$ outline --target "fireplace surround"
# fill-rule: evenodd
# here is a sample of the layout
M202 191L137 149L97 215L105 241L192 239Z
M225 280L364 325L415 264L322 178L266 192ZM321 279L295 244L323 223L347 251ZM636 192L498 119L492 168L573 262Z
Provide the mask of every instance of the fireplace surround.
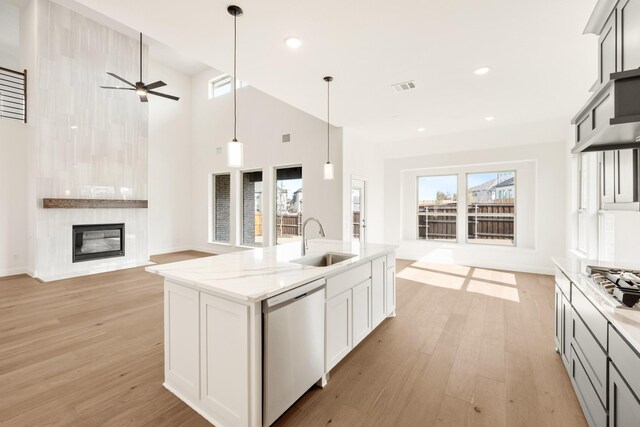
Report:
M123 257L125 254L125 223L118 224L73 225L73 247L72 251L74 263L78 262L117 257Z

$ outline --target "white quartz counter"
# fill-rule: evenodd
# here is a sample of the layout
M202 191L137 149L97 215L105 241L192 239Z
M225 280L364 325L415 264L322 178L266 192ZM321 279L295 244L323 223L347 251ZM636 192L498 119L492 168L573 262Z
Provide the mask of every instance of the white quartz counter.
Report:
M245 302L257 302L286 291L318 278L331 276L357 265L394 251L396 247L391 245L369 244L362 245L355 243L321 239L309 240L309 247L306 256L310 256L328 252L350 253L358 255L346 261L327 267L312 267L289 262L301 257L301 246L299 242L220 255L167 264L148 266L145 271L163 276L167 279L186 285L195 287L203 291Z
M634 269L638 268L633 266L582 259L570 254L563 258L554 258L553 261L565 274L589 299L600 311L620 334L624 337L640 352L640 311L635 311L614 307L610 301L596 288L594 283L586 276L586 268L589 264L591 266L608 267L617 267Z

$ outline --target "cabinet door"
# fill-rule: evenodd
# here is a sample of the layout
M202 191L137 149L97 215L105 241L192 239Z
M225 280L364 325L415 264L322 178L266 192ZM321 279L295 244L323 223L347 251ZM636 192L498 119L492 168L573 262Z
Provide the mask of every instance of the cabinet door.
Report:
M372 323L373 329L383 321L386 316L385 307L385 290L386 260L384 257L372 261L372 282L371 286L372 300Z
M218 417L217 421L222 425L235 426L248 425L249 403L247 397L249 393L249 340L248 331L249 307L207 294L202 294L200 311L201 321L201 340L200 344L201 354L200 364L201 370L201 404Z
M640 1L636 0L621 1L618 7L620 23L619 37L621 46L621 70L624 71L636 69L640 67Z
M614 151L604 151L601 155L601 200L604 208L606 204L613 204L615 201L614 192L615 194L615 158L616 156Z
M637 150L627 149L615 151L615 168L616 172L615 181L616 185L615 192L615 203L632 203L638 201L637 181L638 179L638 169Z
M640 404L632 392L623 380L616 368L614 364L610 362L609 365L609 427L635 427L639 425L640 421Z
M575 352L571 352L570 359L570 377L579 402L583 410L585 416L590 427L598 427L606 425L607 415L606 411L592 385L587 373L584 368L583 361L579 358Z
M353 347L352 332L352 290L350 289L332 298L326 302L326 344L325 371L327 372L335 366Z
M165 363L165 381L169 386L187 397L196 401L200 399L199 340L200 321L199 316L199 292L191 288L165 281L164 303Z
M570 371L571 341L572 311L572 307L568 300L562 295L562 326L561 349L561 354L563 362L567 371Z
M392 267L387 268L386 274L385 289L386 296L385 301L385 309L387 316L394 316L396 307L396 283L395 266L390 266Z
M604 27L599 39L599 62L600 68L599 72L601 84L610 80L610 74L617 71L617 46L616 39L617 35L616 31L617 27L617 15L615 10Z
M352 322L353 326L353 345L354 347L366 337L372 331L371 320L371 288L372 290L371 280L368 280L354 287L352 291L353 307L353 318Z
M555 291L555 339L556 351L561 355L561 351L562 331L563 331L562 324L562 293L556 284Z

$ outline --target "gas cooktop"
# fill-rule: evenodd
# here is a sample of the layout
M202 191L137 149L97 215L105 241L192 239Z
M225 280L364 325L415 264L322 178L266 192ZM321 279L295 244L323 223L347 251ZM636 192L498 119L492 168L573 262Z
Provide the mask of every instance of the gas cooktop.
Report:
M640 310L640 270L630 270L614 268L608 268L588 266L586 272L596 285L609 299L613 298L621 308L628 308L636 310Z

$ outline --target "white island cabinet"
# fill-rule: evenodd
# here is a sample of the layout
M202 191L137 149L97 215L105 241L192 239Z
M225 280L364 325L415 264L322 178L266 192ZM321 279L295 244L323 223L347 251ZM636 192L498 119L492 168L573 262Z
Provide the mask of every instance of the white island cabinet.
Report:
M292 262L300 258L300 244L290 244L174 263L147 267L148 271L165 277L165 344L165 387L217 427L249 426L256 427L267 424L263 420L263 317L262 304L264 300L320 279L326 279L324 294L325 338L320 357L324 359L324 377L319 378L321 386L325 384L330 370L387 317L395 315L395 264L394 246L320 240L310 241L309 257L327 253L353 254L353 258L325 267L315 267Z

